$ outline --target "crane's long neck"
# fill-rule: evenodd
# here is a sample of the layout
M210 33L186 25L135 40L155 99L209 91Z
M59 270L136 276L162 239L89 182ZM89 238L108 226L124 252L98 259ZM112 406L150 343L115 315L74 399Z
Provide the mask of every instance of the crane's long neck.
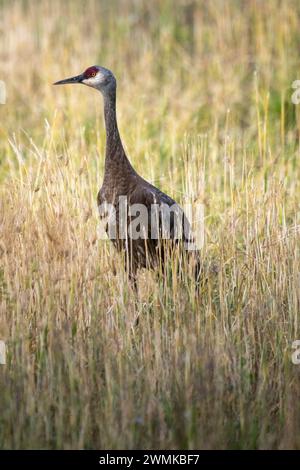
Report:
M104 95L104 114L106 133L106 145L105 168L105 178L109 175L123 172L132 168L124 150L118 129L116 111L116 91L115 89Z

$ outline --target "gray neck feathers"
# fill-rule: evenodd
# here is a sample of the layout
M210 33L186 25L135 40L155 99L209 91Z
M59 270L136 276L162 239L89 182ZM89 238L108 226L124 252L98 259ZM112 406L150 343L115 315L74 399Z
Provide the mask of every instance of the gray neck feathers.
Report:
M119 178L124 170L133 170L124 150L118 129L116 111L116 87L104 94L104 114L106 133L106 146L105 169L105 178L115 177Z

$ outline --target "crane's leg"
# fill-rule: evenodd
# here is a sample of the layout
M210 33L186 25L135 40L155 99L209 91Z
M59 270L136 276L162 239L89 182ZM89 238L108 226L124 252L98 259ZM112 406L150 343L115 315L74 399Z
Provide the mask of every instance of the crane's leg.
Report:
M128 273L128 277L130 284L133 288L136 294L137 292L138 294L137 276L137 273L135 272L131 272L131 271Z

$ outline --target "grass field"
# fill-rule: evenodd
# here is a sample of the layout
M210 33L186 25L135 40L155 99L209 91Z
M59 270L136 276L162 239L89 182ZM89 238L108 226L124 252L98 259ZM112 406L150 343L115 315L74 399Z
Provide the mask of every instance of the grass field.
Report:
M7 101L0 108L0 338L7 343L7 365L0 365L0 448L114 448L204 448L300 448L300 366L292 364L292 342L299 339L300 275L299 211L300 189L299 108L292 103L292 82L300 77L300 5L298 0L239 0L68 1L0 1L0 77L7 85ZM83 86L53 87L52 82L79 73L94 63L113 69L118 81L118 118L121 135L133 165L139 173L182 203L189 196L205 205L205 242L202 252L205 279L197 296L192 282L182 282L174 275L166 285L152 273L140 273L138 297L129 285L118 256L108 241L98 240L96 195L103 178L105 138L100 94ZM133 326L139 314L139 326Z

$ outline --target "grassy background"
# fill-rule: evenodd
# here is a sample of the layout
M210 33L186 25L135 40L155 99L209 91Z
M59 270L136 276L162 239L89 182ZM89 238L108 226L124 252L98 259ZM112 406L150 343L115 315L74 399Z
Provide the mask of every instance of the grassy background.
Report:
M299 151L299 109L291 103L291 83L299 77L300 9L299 0L238 0L66 1L0 1L0 78L7 84L7 103L0 108L0 338L7 342L7 366L0 366L0 448L300 448L300 367L291 364L292 342L300 338L299 323L300 286L299 217L300 180ZM197 298L191 282L182 283L174 275L167 288L150 273L140 273L138 300L134 295L121 268L121 261L108 242L98 240L96 197L103 175L105 137L102 118L102 101L95 91L81 86L54 88L52 82L78 73L96 63L112 69L118 80L118 113L120 130L131 161L139 172L182 203L187 195L205 204L205 245L202 252L207 280ZM218 265L218 274L212 274L211 265ZM134 327L134 319L140 314L139 327Z

